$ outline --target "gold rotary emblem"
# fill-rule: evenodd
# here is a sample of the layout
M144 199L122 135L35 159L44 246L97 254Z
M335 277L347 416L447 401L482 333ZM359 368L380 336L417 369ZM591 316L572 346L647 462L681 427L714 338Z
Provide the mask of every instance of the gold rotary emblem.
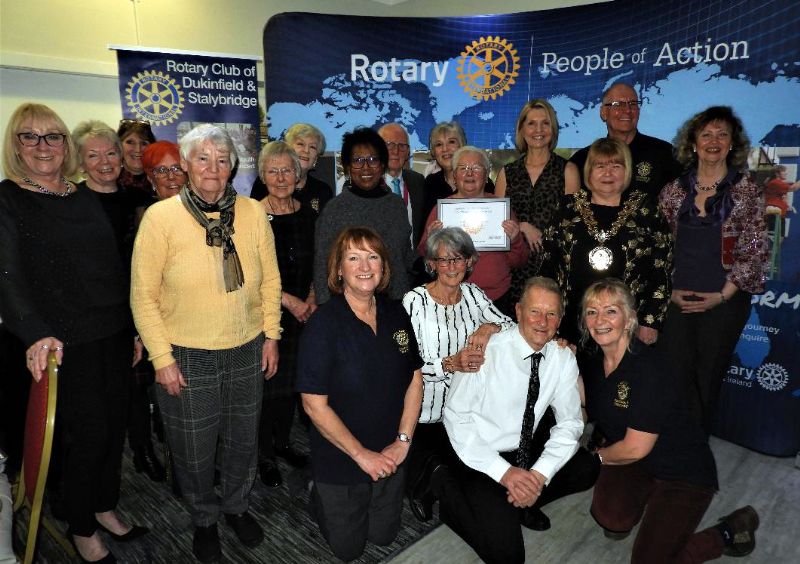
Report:
M134 76L128 84L126 91L126 100L128 106L138 119L149 122L154 125L166 125L175 120L182 112L184 106L183 101L183 96L180 86L168 75L159 71L145 71Z
M613 402L615 406L621 408L626 409L630 406L628 400L630 389L630 385L625 381L621 381L617 386L617 396Z
M520 68L518 55L512 44L501 38L489 36L475 41L465 47L457 66L457 77L461 86L471 97L485 101L501 96L514 84Z
M648 182L653 169L652 164L646 161L644 161L637 164L636 175L638 180L644 182Z
M397 330L393 335L394 339L398 345L400 353L404 354L408 353L409 349L409 336L407 330Z

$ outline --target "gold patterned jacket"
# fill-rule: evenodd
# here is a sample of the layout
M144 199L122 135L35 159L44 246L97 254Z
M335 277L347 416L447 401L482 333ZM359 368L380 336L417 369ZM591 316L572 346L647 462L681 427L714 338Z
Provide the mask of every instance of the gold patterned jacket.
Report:
M638 190L627 190L622 197L623 211L626 204L632 207L630 215L620 227L616 237L622 241L625 263L623 280L631 289L637 304L638 321L641 325L661 330L671 294L672 256L673 239L668 226L654 198ZM581 238L589 237L579 210L580 198L586 198L587 192L580 192L562 197L559 220L545 232L545 272L555 278L561 289L567 307L570 297L586 288L571 288L570 271L574 248Z

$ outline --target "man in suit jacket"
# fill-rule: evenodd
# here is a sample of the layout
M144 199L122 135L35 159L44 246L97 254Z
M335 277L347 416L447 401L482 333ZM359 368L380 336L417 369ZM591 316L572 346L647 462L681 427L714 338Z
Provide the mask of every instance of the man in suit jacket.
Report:
M426 218L424 214L424 177L419 173L406 167L411 154L408 134L402 125L395 123L390 123L381 127L378 132L386 143L389 153L389 161L385 176L386 185L405 200L408 211L412 230L413 248L417 246L424 229Z

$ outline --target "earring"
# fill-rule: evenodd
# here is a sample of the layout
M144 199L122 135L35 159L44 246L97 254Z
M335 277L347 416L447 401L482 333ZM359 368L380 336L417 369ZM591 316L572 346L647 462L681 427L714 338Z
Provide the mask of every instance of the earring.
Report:
M337 277L337 281L340 282L342 281L342 276L340 273Z

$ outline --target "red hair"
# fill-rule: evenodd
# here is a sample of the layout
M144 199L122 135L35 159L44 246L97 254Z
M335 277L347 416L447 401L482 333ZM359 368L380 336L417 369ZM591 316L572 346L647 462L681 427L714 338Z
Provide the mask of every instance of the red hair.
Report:
M165 156L170 155L174 157L176 162L180 162L179 146L174 143L161 140L146 146L142 154L142 158L143 170L149 177L153 169L163 160Z

